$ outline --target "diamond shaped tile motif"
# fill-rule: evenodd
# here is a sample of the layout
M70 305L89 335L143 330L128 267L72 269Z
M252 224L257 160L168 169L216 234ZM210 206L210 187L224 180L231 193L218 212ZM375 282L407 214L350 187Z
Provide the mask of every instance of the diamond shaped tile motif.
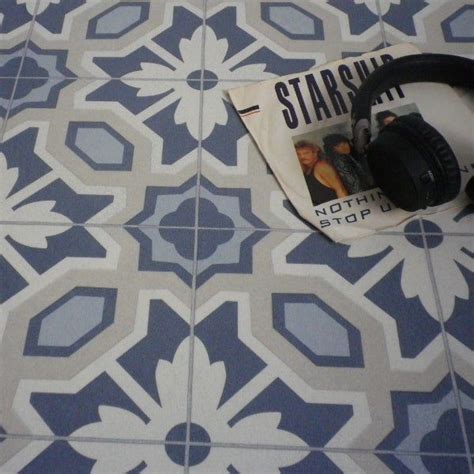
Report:
M149 11L149 2L124 2L113 6L107 10L91 20L88 26L87 38L104 39L120 38L140 24L144 22L148 19Z
M441 23L441 27L443 31L446 42L474 42L474 30L473 26L474 22L474 5L465 5Z
M127 171L131 170L133 155L133 145L131 144L108 125L102 122L70 122L66 141L66 145L95 170L116 170Z
M110 325L114 321L115 304L117 292L115 289L103 288L76 288L34 317L30 322L25 347L25 355L65 357L74 353Z
M324 39L324 31L323 22L318 18L306 11L302 8L290 2L283 3L265 2L261 4L261 13L263 21L269 24L289 38L294 39L315 39L320 40Z
M321 366L340 366L363 367L363 357L360 334L358 330L315 295L307 294L272 294L274 328L315 363Z

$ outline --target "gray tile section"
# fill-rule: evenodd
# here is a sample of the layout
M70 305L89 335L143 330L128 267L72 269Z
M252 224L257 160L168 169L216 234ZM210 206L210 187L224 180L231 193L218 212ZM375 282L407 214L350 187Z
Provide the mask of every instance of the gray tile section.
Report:
M119 164L123 162L124 145L121 143L106 130L102 129L79 128L77 132L76 143L77 147L83 151L90 159L99 164Z
M314 353L318 355L331 356L350 356L350 351L347 330L340 325L323 310L315 305L306 303L284 303L285 315L285 325L287 329Z
M122 6L116 9L99 19L97 23L96 33L101 34L116 34L121 32L140 19L141 7L131 6Z
M289 6L288 7L274 6L270 8L270 19L290 33L295 34L314 34L315 30L313 20L298 10Z
M450 22L450 27L453 37L457 38L470 37L474 37L474 9L470 9L465 11L459 16Z
M42 322L38 340L39 345L44 346L69 347L95 327L102 321L105 301L104 297L75 296L59 308L50 313Z

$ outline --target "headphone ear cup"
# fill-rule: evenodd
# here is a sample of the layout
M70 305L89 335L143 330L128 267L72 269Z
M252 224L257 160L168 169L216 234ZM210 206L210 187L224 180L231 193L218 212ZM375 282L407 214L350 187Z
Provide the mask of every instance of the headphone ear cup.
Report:
M406 124L410 126L418 139L421 146L426 147L426 153L423 153L430 166L440 169L445 181L441 183L440 191L432 205L434 206L442 204L453 199L459 194L461 185L461 175L457 159L452 149L443 136L432 126L421 118L421 116L416 114L411 114L404 117L400 117Z
M411 114L406 116L399 117L381 130L378 137L368 146L368 162L375 181L389 198L399 207L408 211L413 211L430 206L438 205L453 199L459 193L461 180L457 159L449 145L439 132L426 122L417 114Z

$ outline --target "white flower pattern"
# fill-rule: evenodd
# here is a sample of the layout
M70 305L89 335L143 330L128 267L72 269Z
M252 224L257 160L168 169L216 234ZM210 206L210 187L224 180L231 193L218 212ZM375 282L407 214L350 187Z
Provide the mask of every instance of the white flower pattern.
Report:
M425 308L434 319L438 319L432 284L426 261L425 248L409 244L403 239L396 239L389 235L378 234L370 238L370 245L363 239L352 243L348 252L348 257L367 257L383 251L389 247L393 248L391 255L395 254L394 260L403 262L401 281L401 288L406 298L418 297ZM439 236L433 237L440 241L439 245L430 248L430 254L438 289L443 313L445 320L449 318L453 312L456 298L469 299L469 287L459 268L458 263L472 271L474 270L474 260L462 250L465 243L456 238ZM472 245L469 251L474 253L474 245Z
M176 59L173 70L165 66L151 63L141 63L141 70L132 72L124 76L127 85L138 89L137 96L139 97L159 95L172 90L172 99L179 101L174 118L177 125L186 124L189 132L195 139L199 139L199 121L195 120L195 114L189 114L189 110L199 110L200 100L200 92L199 87L193 88L185 81L177 81L172 83L165 81L154 81L146 80L154 77L159 78L178 78L189 77L191 73L200 72L201 68L201 56L196 54L195 44L201 41L203 34L202 26L197 28L190 39L182 38L179 47L182 60ZM218 39L210 26L205 28L206 41L205 68L218 78L235 79L244 80L258 77L262 79L273 77L271 73L265 72L266 64L258 64L248 65L232 70L235 60L231 58L225 59L228 48L228 42L226 38ZM214 129L215 125L226 125L228 118L221 89L214 87L206 90L205 95L206 110L210 112L202 122L202 139L204 140L210 136ZM196 75L198 80L200 75Z
M281 413L262 413L249 416L231 426L219 405L226 381L225 366L223 362L210 363L207 351L203 343L196 337L194 351L193 408L192 412L193 424L197 424L204 428L212 441L231 443L246 443L250 432L254 442L278 445L307 446L298 436L278 428L281 417ZM137 439L165 439L172 428L186 421L185 413L187 388L189 349L189 339L185 339L177 349L172 362L160 360L156 369L155 378L161 405L156 404L152 412L145 413L151 421L144 423L139 417L128 411L115 407L99 406L100 421L81 427L71 435L77 437L109 437L120 438L126 426L127 436ZM92 472L125 472L144 462L148 466L144 472L173 472L178 466L167 456L165 447L148 444L125 444L118 450L112 445L103 445L99 443L80 442L70 441L71 446L82 455L96 460ZM240 472L247 472L253 466L265 466L265 472L280 472L279 468L297 463L307 456L308 452L283 450L270 456L263 450L249 450L244 457L240 455L239 450L229 450L225 457L211 450L199 466L204 472L225 472L230 464ZM140 400L133 400L140 407Z
M71 222L67 217L52 210L56 203L55 201L42 201L30 203L15 209L17 204L13 190L18 179L18 168L8 168L7 162L4 154L0 152L0 176L1 180L0 193L0 219L5 222L25 222L33 219L39 222L70 224ZM0 227L0 239L4 239L8 235L17 242L26 246L36 248L46 249L48 245L47 241L47 237L63 233L68 227L53 225L43 225L35 227L35 232L27 232L23 226L15 226L5 225Z

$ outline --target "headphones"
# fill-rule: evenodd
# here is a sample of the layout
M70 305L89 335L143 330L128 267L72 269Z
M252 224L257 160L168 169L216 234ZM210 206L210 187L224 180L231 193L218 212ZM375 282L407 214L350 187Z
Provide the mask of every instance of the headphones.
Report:
M396 206L407 211L414 211L428 207L440 205L453 199L460 193L461 179L458 161L453 151L443 136L417 113L398 117L382 129L375 140L371 142L371 109L373 101L385 91L398 85L420 82L433 82L474 89L474 60L444 54L416 54L395 59L378 68L364 80L352 103L352 122L353 144L358 156L367 156L368 164L375 182ZM471 178L465 191L474 200L474 178Z

